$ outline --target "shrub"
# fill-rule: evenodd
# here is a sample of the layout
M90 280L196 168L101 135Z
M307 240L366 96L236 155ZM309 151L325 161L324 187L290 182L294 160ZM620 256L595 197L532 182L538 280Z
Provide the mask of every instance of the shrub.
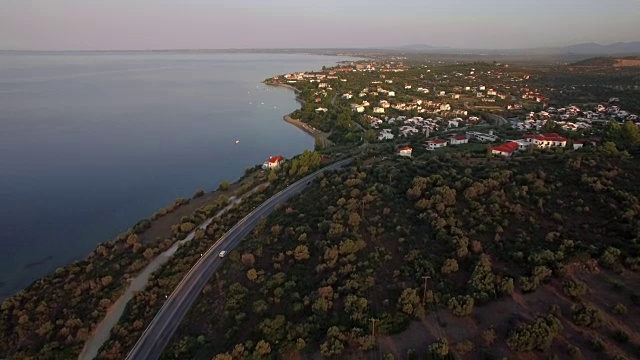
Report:
M591 348L594 352L603 352L605 348L603 343L601 342L599 338L595 338L591 340L590 339L589 344Z
M459 296L451 298L447 303L448 308L454 315L462 317L470 315L472 313L474 305L474 300L471 296L465 295L467 296Z
M561 323L557 318L552 315L548 315L544 317L538 317L533 324L521 326L510 333L507 343L510 349L517 352L527 352L535 350L544 350L550 347L556 334L558 334L562 329Z
M623 343L627 343L629 340L629 335L625 332L621 330L616 330L613 334L612 338L618 342Z
M599 310L591 306L583 304L578 305L573 305L571 308L572 313L573 321L576 325L587 327L592 327L592 328L600 326L602 322L602 318Z
M566 295L572 297L570 298L576 299L584 295L588 292L588 287L584 282L577 280L568 280L563 282L563 290Z
M613 313L618 315L625 314L629 311L628 310L626 306L620 303L616 303L618 304L615 304L612 310Z

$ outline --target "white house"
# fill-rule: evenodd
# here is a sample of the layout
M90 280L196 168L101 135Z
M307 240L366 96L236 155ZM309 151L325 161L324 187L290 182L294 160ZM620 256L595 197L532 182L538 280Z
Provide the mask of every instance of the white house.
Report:
M412 148L407 146L403 147L402 147L397 150L397 153L399 156L410 157L412 156Z
M395 92L393 91L389 91L387 95L390 97L395 97Z
M279 168L281 164L285 161L284 157L283 157L279 155L277 156L271 156L268 161L267 161L262 165L263 169L275 169Z
M385 140L390 140L394 139L394 135L391 133L389 129L384 129L379 133L378 140L382 141Z
M451 105L447 103L448 104L441 104L439 108L442 111L451 111Z
M448 127L458 127L462 119L453 119L448 121Z
M433 150L447 146L447 141L442 139L434 139L436 140L431 140L426 142L426 149L429 150Z
M343 99L352 99L353 97L353 95L348 93L344 94L342 96Z
M326 113L328 110L329 109L325 108L320 107L315 110L317 113L324 112Z
M573 142L573 149L576 150L582 148L584 145L584 141L579 141L577 140Z
M539 148L549 148L558 146L561 147L566 147L567 143L567 140L556 133L548 133L550 134L545 134L525 135L525 140L533 144Z
M469 140L467 136L463 135L458 135L460 136L455 136L450 139L449 143L452 145L454 145L467 144Z
M365 107L361 105L355 104L352 105L352 110L357 112L358 113L363 113L365 111Z
M373 110L374 113L382 114L385 113L385 109L381 107L374 107Z

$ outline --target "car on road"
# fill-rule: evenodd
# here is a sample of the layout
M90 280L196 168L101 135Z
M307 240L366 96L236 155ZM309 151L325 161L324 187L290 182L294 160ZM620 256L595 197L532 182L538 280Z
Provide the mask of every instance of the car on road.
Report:
M219 254L219 256L220 258L224 258L227 253L225 250L222 250Z

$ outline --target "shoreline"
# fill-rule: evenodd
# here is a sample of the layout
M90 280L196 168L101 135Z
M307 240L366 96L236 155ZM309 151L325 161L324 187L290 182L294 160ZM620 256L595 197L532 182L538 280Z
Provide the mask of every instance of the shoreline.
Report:
M328 138L330 134L326 133L314 128L298 119L291 118L291 113L283 116L283 120L288 123L296 127L312 137L316 140L322 141L323 146L331 145L332 143ZM267 85L278 87L282 87L288 89L293 90L296 95L295 100L302 105L304 105L305 101L299 98L300 90L290 85L286 84L270 82L263 82Z

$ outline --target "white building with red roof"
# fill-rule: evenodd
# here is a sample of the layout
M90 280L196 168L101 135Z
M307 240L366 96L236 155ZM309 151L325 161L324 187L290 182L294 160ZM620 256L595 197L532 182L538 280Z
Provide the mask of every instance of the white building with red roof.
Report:
M433 150L447 146L447 141L442 139L436 139L434 140L427 141L425 144L427 150Z
M539 148L548 148L560 146L561 147L566 147L567 143L567 139L563 137L556 133L549 133L547 134L542 134L526 135L524 136L525 140L535 145Z
M412 155L412 148L408 146L406 146L398 148L397 153L397 155L407 157L411 157Z
M492 148L492 154L504 156L510 156L514 153L519 149L519 144L516 142L509 142Z
M465 135L459 135L451 138L449 142L452 146L453 145L467 144L469 140L467 136Z
M263 169L278 169L285 160L283 156L278 155L276 156L271 156L268 161L267 161L262 165Z

